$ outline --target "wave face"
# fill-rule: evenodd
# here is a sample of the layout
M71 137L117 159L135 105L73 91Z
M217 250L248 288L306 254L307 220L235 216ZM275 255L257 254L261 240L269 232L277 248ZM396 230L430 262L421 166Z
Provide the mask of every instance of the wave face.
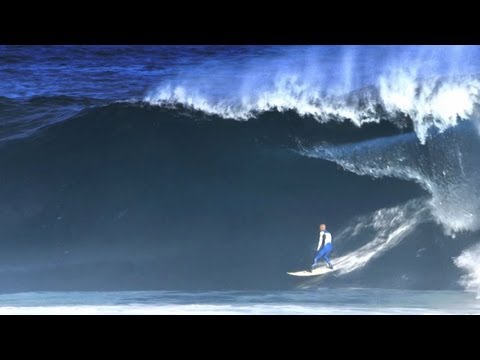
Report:
M383 47L181 47L172 47L0 47L0 73L6 80L0 86L0 283L4 291L44 290L243 289L283 289L295 287L356 286L422 289L459 289L478 291L477 245L480 228L480 183L478 101L480 82L476 61L478 46L426 47L401 46ZM284 273L311 265L319 222L326 222L334 237L334 261L343 267L336 276L299 282Z

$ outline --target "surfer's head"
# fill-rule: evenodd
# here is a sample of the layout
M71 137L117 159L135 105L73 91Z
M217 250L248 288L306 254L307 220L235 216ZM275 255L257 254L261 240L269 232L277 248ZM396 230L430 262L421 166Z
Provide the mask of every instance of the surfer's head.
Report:
M326 225L324 224L320 224L319 229L320 227L320 231L325 231L326 227Z

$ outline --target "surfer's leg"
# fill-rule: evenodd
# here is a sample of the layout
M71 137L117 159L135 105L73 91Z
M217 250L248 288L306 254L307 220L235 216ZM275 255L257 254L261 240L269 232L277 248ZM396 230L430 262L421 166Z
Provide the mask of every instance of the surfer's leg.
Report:
M314 259L313 266L312 264L312 269L314 269L319 261L322 259L323 255L323 249L318 252L317 253Z
M333 266L332 266L328 257L328 255L325 255L324 258L324 260L329 268L332 269L333 269Z
M323 257L324 261L326 262L328 267L331 269L333 269L333 266L331 265L329 257L328 257L332 250L332 248L331 244L327 244L324 249L325 249L325 251Z

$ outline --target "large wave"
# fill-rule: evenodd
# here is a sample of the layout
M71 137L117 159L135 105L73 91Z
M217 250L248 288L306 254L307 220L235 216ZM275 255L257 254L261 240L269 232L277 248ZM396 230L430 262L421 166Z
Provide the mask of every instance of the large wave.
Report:
M268 112L246 122L225 120L181 107L167 108L135 103L118 103L85 111L68 120L46 127L34 137L19 139L3 147L0 156L3 185L0 191L2 222L2 269L0 280L5 288L18 289L19 283L34 289L63 289L73 285L86 289L134 288L139 280L147 288L281 288L290 282L277 275L288 270L308 266L311 260L310 248L315 245L316 223L321 220L328 223L335 235L337 252L334 258L346 267L332 285L351 284L351 275L366 272L352 283L375 286L387 280L373 276L367 265L393 252L399 263L386 278L403 274L410 255L399 247L406 242L418 250L426 247L425 255L436 248L421 244L427 230L419 230L430 221L439 222L447 233L461 238L464 232L477 230L476 157L478 137L469 122L447 130L421 145L415 135L382 122L368 128L345 123L322 123L290 113ZM437 283L450 288L449 277L433 280L428 276L446 265L440 261L437 265L425 264L415 269L410 266L415 283L398 282L397 287L429 288ZM197 269L195 277L178 269L179 260ZM450 258L461 254L455 247L445 253ZM337 163L349 172L339 171Z
M294 48L226 60L215 56L200 63L177 68L176 76L169 72L145 96L126 98L85 96L55 95L26 98L1 98L0 203L2 243L0 281L4 289L83 289L182 288L279 288L292 285L294 280L278 276L286 271L310 265L318 222L327 222L335 237L335 259L345 266L331 285L388 285L413 288L456 287L461 269L468 272L461 284L470 289L476 286L475 247L480 221L478 109L480 90L479 70L469 62L476 50L468 47L440 48L411 47L382 52L375 48L329 48L336 56L322 50ZM91 88L87 82L78 85L75 95ZM372 262L382 271L369 271ZM120 94L135 94L130 87ZM95 94L103 87L96 83Z
M321 217L339 231L342 223L357 215L396 204L424 192L416 185L397 180L384 179L385 186L376 199L368 195L376 185L374 180L347 173L339 173L336 166L292 152L299 138L313 143L327 139L333 143L342 143L395 133L391 127L378 125L367 134L353 125L325 126L313 120L304 119L293 113L265 113L256 120L241 122L221 119L183 108L164 108L119 103L78 113L74 118L45 127L38 134L4 144L0 153L2 184L0 188L0 234L2 241L0 282L4 289L123 289L139 288L160 289L285 288L293 280L279 275L311 261L309 252L316 236L316 225ZM324 204L335 204L337 211L326 211ZM397 189L394 197L390 195L390 187Z

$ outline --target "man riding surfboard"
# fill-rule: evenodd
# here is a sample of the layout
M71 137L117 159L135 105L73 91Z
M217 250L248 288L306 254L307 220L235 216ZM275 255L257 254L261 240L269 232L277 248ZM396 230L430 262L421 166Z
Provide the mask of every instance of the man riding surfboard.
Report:
M329 255L332 250L332 237L330 232L326 231L326 225L322 223L319 227L320 231L319 238L319 242L317 248L317 253L314 259L313 264L311 268L313 270L317 267L317 263L321 260L324 260L328 268L333 269L333 267L330 262Z

